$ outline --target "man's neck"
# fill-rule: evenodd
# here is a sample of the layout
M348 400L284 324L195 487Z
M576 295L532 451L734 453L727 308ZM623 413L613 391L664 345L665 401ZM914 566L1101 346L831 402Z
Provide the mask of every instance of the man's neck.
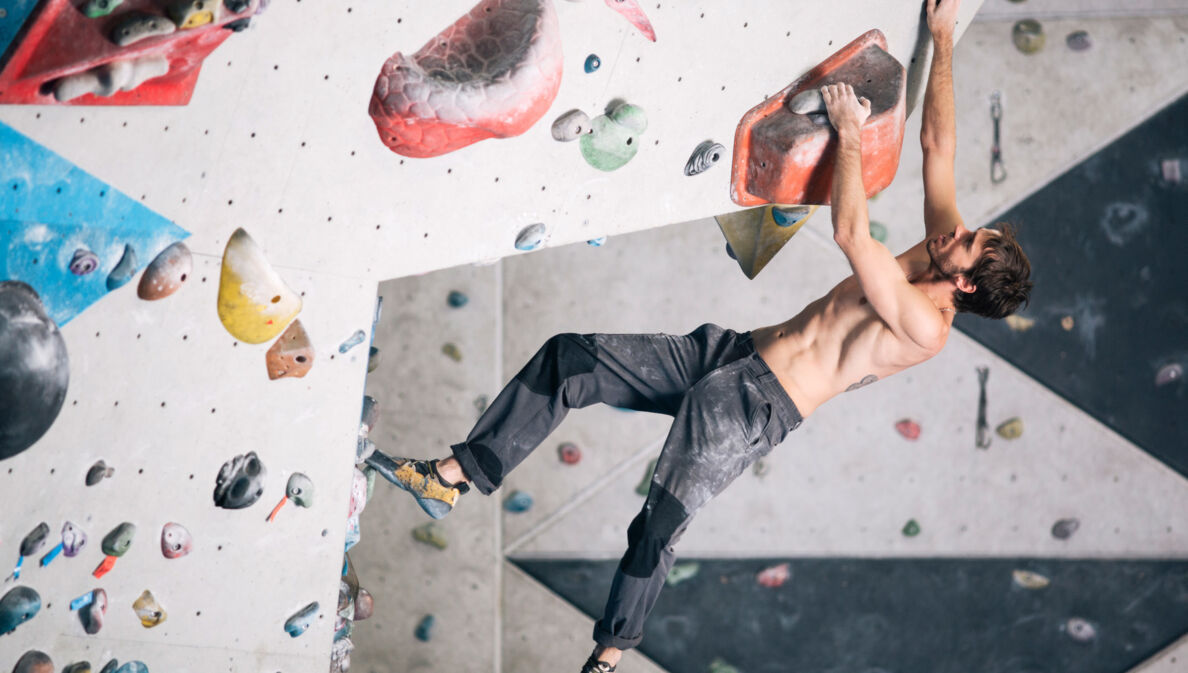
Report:
M940 272L934 265L930 265L926 271L908 278L909 282L926 294L936 307L943 312L955 312L953 297L957 288L954 280Z

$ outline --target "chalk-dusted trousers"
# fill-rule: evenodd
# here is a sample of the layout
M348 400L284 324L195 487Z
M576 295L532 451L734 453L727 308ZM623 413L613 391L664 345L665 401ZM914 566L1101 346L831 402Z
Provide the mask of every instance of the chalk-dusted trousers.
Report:
M659 457L643 509L628 527L628 548L617 569L603 617L595 625L594 638L597 643L625 650L640 644L644 620L653 607L674 560L673 547L697 511L802 422L801 415L772 372L755 351L749 332L741 334L707 323L685 336L665 335L561 334L551 337L490 405L464 442L450 447L475 487L487 495L558 426L571 408L580 408L600 402L617 407L671 415L675 418Z

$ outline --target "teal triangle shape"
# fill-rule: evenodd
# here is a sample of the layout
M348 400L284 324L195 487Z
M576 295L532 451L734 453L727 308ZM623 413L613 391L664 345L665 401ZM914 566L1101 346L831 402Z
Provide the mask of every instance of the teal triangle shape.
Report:
M128 244L134 249L137 261L135 271L139 271L167 246L189 236L189 232L48 149L0 121L0 166L4 166L0 186L0 280L21 280L36 289L51 318L61 327L108 293L107 277L120 261ZM77 250L86 248L98 257L98 267L87 275L74 275L69 266Z

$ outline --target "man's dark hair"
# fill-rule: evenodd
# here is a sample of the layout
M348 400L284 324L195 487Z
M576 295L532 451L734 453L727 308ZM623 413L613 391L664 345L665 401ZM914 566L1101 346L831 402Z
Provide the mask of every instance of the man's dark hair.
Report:
M1008 224L1004 223L998 227L1000 234L989 238L979 258L964 274L976 287L974 292L966 293L959 290L955 292L954 303L958 311L974 313L989 318L1000 319L1012 314L1023 304L1029 301L1029 295L1033 284L1030 280L1030 262L1017 241L1014 228Z

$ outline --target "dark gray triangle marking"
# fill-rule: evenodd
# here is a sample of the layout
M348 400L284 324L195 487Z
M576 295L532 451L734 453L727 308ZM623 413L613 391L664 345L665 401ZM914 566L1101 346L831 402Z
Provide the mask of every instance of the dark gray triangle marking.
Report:
M1030 258L1035 285L1030 306L1021 314L1037 322L1028 332L1012 332L1005 323L963 314L956 319L956 327L1183 475L1188 476L1188 388L1184 379L1158 388L1154 383L1158 369L1177 362L1188 373L1188 268L1184 258L1188 245L1188 227L1184 227L1184 213L1188 211L1188 97L1181 98L1029 197L999 219L1020 226L1019 238ZM1163 179L1162 160L1179 160L1180 184ZM1073 321L1070 330L1060 324L1066 315Z
M665 587L647 624L641 651L672 673L704 673L713 659L721 657L744 673L812 672L817 673L1120 673L1130 670L1188 632L1188 561L1117 561L1033 559L788 559L793 577L780 588L765 588L754 581L757 572L786 559L701 560L698 575L677 585ZM518 567L595 619L601 616L617 561L512 559ZM1050 578L1048 588L1025 590L1011 579L1014 569L1030 570ZM1094 640L1080 643L1069 634L1068 621L1075 617L1089 621L1097 631Z

